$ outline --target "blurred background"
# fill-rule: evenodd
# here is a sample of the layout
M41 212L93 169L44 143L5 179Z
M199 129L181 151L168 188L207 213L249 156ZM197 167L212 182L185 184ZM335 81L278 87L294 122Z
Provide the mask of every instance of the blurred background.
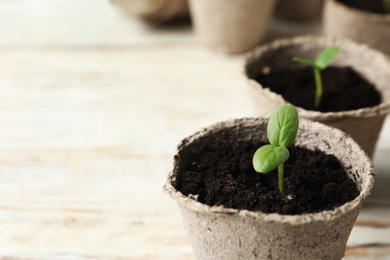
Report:
M232 118L255 116L243 71L245 52L232 55L209 50L194 33L188 13L188 6L177 1L129 1L123 5L120 0L59 0L55 1L33 0L0 0L0 260L61 259L140 259L145 260L194 259L176 203L160 191L172 166L172 158L181 139L213 123ZM381 135L374 160L378 169L377 186L369 208L362 210L360 225L354 229L345 259L385 259L390 256L390 202L389 183L390 127L388 119ZM263 42L279 37L303 34L321 34L320 13L304 21L271 17ZM145 7L147 2L152 2L152 11ZM176 5L171 9L163 10L170 3Z

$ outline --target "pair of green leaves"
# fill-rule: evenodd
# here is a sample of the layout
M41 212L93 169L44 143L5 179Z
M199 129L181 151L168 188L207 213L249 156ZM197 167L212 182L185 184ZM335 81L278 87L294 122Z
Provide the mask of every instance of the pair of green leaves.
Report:
M322 70L329 66L329 65L332 61L339 50L339 46L333 46L326 49L320 53L317 57L314 62L302 58L296 57L294 57L293 60L300 63L308 65L312 67L315 67L321 70Z
M316 85L316 91L314 103L314 108L317 109L319 108L322 96L323 89L322 86L321 71L328 67L336 55L339 50L339 47L335 46L328 48L321 52L315 60L314 62L304 59L297 57L293 57L293 61L295 61L312 67L313 69Z
M268 123L267 130L267 136L270 143L271 144L260 147L255 153L253 159L253 166L256 171L262 173L267 173L281 165L289 158L289 152L287 148L289 146L294 142L298 130L299 120L296 108L290 104L286 104L277 108L271 116Z

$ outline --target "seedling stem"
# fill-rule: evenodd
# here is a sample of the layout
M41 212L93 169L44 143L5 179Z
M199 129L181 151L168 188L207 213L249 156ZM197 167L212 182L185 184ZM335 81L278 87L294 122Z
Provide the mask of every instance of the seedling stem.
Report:
M318 109L320 105L323 91L323 87L321 76L321 71L328 67L331 62L336 55L339 49L339 47L335 46L326 49L318 55L314 62L302 58L294 57L293 56L293 61L295 61L312 67L314 74L315 81L316 85L316 91L314 103L314 109Z
M322 93L323 90L322 85L321 72L319 68L315 67L313 67L314 74L316 85L316 89L315 100L314 107L317 108L319 107L321 101Z
M278 166L278 176L279 190L281 193L284 189L284 185L283 183L284 175L284 163L282 163L282 164Z
M256 171L264 174L278 168L278 177L279 191L281 192L285 189L283 184L284 176L284 162L289 158L289 152L287 148L289 146L294 142L298 131L299 120L296 108L290 104L286 104L277 108L271 116L268 123L267 132L268 139L270 143L259 148L255 153L253 157L253 166Z

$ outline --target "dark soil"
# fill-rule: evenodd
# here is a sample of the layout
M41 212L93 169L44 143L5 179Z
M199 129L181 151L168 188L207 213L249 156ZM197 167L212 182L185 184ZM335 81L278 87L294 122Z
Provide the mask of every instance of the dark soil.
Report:
M356 198L359 194L357 187L353 181L347 177L346 173L337 158L319 151L313 151L294 146L289 147L290 157L285 163L285 175L284 182L285 188L283 192L278 191L277 170L264 174L255 172L252 165L252 156L261 143L239 142L232 144L224 141L211 144L195 154L186 154L180 155L181 161L174 186L185 195L195 195L198 201L211 206L216 205L222 205L229 208L242 209L290 215L319 212L323 210L330 210Z
M382 14L386 14L383 3L383 0L336 0L339 2L351 7L361 10L373 13Z
M308 110L317 110L323 112L335 112L359 109L378 105L381 101L381 96L374 86L349 67L344 68L338 67L329 67L321 72L323 87L323 95L319 109L314 109L314 99L316 90L314 77L312 68L306 66L306 68L272 71L268 74L260 74L254 79L266 88L270 88L272 91L282 95L284 99L296 106L304 108Z

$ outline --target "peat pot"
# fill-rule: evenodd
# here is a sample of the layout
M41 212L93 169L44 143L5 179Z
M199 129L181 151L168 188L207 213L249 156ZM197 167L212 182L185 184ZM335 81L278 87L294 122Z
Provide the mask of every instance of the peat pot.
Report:
M238 1L234 0L189 0L190 11L195 30L202 43L209 48L219 52L228 53L241 53L246 51L259 44L263 38L267 30L268 23L272 15L275 0L242 0Z
M354 8L344 4L337 0L325 0L325 3L323 15L323 32L325 35L349 38L357 42L363 43L380 50L390 55L390 13L386 14L374 13ZM368 3L371 1L359 1Z
M355 220L365 199L369 194L373 184L375 172L369 158L353 139L341 131L309 120L301 119L298 134L294 144L311 150L318 149L325 153L334 155L341 163L348 175L356 184L360 193L355 199L331 210L308 214L292 215L285 215L227 208L223 206L209 206L196 201L196 194L190 197L184 195L174 187L178 171L181 167L185 167L181 159L202 152L206 143L218 141L230 142L249 141L267 141L266 131L268 119L260 117L239 119L222 122L211 126L186 138L179 144L173 170L169 174L167 181L163 189L170 197L177 201L183 218L184 225L190 239L194 253L197 259L217 260L226 259L300 259L341 259L344 255L346 244Z
M382 53L371 48L366 45L359 44L349 40L330 37L322 37L302 36L294 38L277 40L268 44L259 47L247 55L245 62L245 74L248 79L257 115L263 115L270 114L279 106L288 103L283 96L272 91L253 79L262 71L276 71L288 68L298 68L306 65L291 61L294 56L310 60L314 60L320 52L328 47L336 45L341 48L332 63L332 66L339 67L350 67L373 85L380 94L382 99L378 105L359 109L336 112L322 112L305 109L296 105L300 117L323 123L340 129L352 136L368 155L372 157L381 128L386 116L390 110L390 59Z

